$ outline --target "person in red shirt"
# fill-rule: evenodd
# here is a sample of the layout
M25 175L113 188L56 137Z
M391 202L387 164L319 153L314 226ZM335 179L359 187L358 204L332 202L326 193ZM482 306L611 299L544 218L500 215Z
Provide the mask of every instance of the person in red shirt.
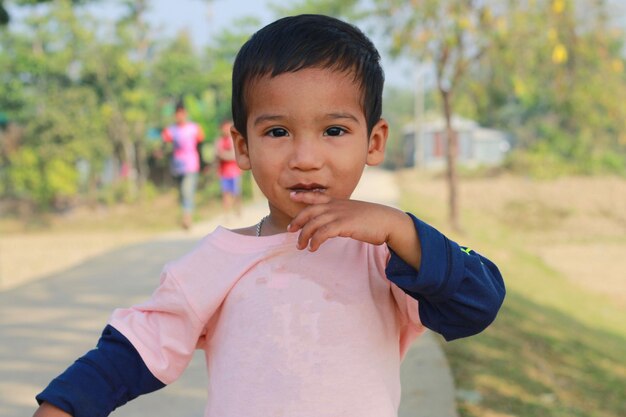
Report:
M218 175L219 175L223 207L226 213L234 210L237 215L240 215L241 199L241 171L235 159L235 154L233 142L230 132L232 125L232 120L225 120L220 124L221 137L216 140L216 157L218 161Z

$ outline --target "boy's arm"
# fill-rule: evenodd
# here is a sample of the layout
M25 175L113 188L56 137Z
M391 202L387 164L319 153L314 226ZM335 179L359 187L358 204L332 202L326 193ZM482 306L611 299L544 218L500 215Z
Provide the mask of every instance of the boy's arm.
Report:
M36 411L32 417L71 417L71 414L70 414L55 406L44 401Z
M140 395L154 391L166 385L153 376L132 344L116 329L109 325L104 330L96 348L87 353L51 382L36 398L40 406L33 417L53 417L70 415L76 417L103 417L109 415L113 410Z
M391 255L386 271L388 279L398 286L406 293L419 301L420 319L425 326L443 335L447 341L476 334L485 329L495 318L505 296L505 286L501 275L495 264L469 248L463 247L450 240L434 228L409 214L420 242L419 247L412 246L421 253L421 261L417 268L400 253L406 252L406 247L399 251L400 247L389 245Z
M347 199L334 199L322 193L302 192L292 192L291 199L308 205L292 221L288 228L290 232L300 231L297 245L299 249L317 250L327 239L338 236L347 237L377 245L386 243L391 251L391 258L386 270L388 278L409 295L419 301L420 319L425 326L441 334L448 340L469 336L484 330L494 319L504 299L505 289L501 274L493 263L470 249L461 247L433 228L412 215L384 205Z

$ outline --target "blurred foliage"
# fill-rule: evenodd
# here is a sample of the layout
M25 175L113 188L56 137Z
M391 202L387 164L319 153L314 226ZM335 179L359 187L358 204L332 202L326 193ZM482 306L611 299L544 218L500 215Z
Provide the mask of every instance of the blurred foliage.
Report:
M11 18L5 6L6 5L4 0L0 0L0 25L6 25L10 22ZM25 5L35 5L50 2L54 0L12 0L15 4L24 6ZM76 4L80 4L87 3L91 1L97 1L95 0L72 0L72 3Z
M555 165L554 175L561 172L583 174L610 173L626 174L626 107L620 102L626 91L626 75L624 71L624 32L610 20L615 13L605 1L585 1L583 5L561 0L538 2L534 5L511 2L506 13L499 17L493 36L493 46L475 69L466 87L476 106L476 117L484 124L500 126L514 132L520 151L513 155L510 166L527 172L544 174L551 168L540 165Z
M205 48L198 48L184 31L172 38L162 38L146 18L151 1L116 0L122 12L113 23L100 19L82 5L93 1L35 1L17 0L0 2L20 10L21 19L0 29L0 196L30 202L40 207L61 206L98 195L98 190L109 187L126 189L123 200L139 199L149 180L160 186L167 176L167 163L156 157L161 146L158 132L172 121L173 105L182 98L192 119L202 125L207 135L206 158L211 159L211 143L218 134L219 121L230 116L230 72L238 48L261 24L252 17L235 21ZM340 16L383 38L382 46L394 54L433 68L432 75L436 81L427 95L426 110L445 109L445 91L450 111L477 120L483 125L513 132L517 145L506 167L541 178L565 174L626 173L626 108L620 100L626 93L623 29L614 23L612 6L604 0L538 0L525 2L402 0L305 0L288 5L273 3L276 16L306 12ZM414 113L411 87L385 91L385 115L395 126L389 154L391 159L402 160L402 127L411 121Z
M60 0L52 2L10 1L13 8L23 8L20 21L14 21L0 31L0 185L0 198L28 202L39 208L62 208L84 199L109 203L117 201L132 202L152 192L151 181L158 186L169 181L168 163L157 156L162 146L159 133L172 119L174 104L181 99L185 102L191 118L202 125L207 135L207 150L218 133L219 121L230 114L230 74L234 57L240 45L259 24L252 18L223 33L204 51L198 50L184 30L172 39L162 39L146 19L151 4L149 0L117 0L121 13L113 23L100 19L79 4L91 2ZM46 3L35 8L34 3Z

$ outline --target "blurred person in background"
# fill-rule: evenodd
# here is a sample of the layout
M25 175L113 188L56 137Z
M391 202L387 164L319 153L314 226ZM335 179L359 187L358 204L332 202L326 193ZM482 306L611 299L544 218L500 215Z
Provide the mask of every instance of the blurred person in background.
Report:
M171 163L171 171L178 184L179 196L182 213L182 228L187 229L191 228L193 212L195 205L195 198L200 168L200 155L198 149L199 145L204 139L204 133L201 127L197 124L188 120L187 112L183 103L179 102L176 106L174 115L175 123L165 128L162 132L163 141L167 144L171 143L173 147Z
M229 119L225 119L220 125L221 136L216 141L216 148L215 153L218 164L218 173L220 181L223 208L227 214L234 210L237 215L240 215L241 205L241 178L242 172L235 159L235 152L232 138L230 132L233 122Z

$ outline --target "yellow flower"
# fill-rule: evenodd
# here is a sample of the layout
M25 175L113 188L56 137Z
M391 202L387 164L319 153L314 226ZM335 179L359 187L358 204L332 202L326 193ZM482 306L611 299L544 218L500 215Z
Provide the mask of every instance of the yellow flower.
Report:
M565 0L554 0L552 4L552 9L555 14L559 14L562 13L565 8Z
M563 45L559 43L554 48L552 54L552 61L557 64L563 63L563 62L567 61L568 57L568 53L567 50L564 45Z

